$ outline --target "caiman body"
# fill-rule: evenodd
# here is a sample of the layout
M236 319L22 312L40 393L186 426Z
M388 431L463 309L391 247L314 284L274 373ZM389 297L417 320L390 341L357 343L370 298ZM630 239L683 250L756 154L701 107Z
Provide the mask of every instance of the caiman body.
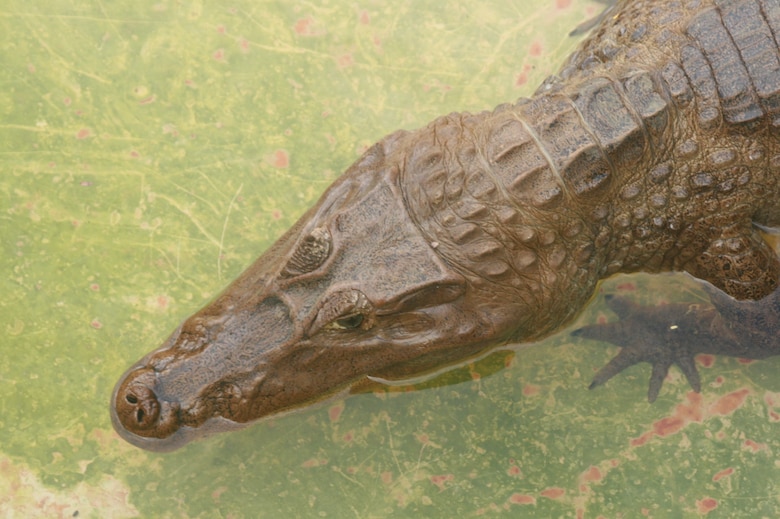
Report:
M776 36L780 36L780 4L775 1L636 1L622 1L556 75L545 82L533 97L480 114L452 113L417 131L392 133L365 153L282 238L209 305L185 321L163 346L134 365L116 386L111 415L118 432L131 443L151 450L170 450L206 433L225 430L324 398L365 377L399 379L466 359L501 343L537 340L567 325L591 297L600 279L621 272L684 271L717 287L723 312L709 312L707 334L736 335L724 316L730 305L774 295L780 269L777 257L758 230L780 225L780 143L780 58ZM736 341L718 352L751 356L751 346ZM759 356L777 354L779 346L765 335ZM750 315L764 311L755 302Z

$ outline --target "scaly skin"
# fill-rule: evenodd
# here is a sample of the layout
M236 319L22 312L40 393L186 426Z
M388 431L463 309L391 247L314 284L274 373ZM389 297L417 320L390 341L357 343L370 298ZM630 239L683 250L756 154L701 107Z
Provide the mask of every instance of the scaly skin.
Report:
M715 286L715 307L681 323L687 334L722 335L717 352L762 357L778 353L776 305L748 301L775 297L780 263L755 226L775 227L780 223L778 117L780 110L780 60L774 34L780 34L780 11L765 1L636 1L622 1L564 66L560 76L548 79L533 97L480 114L450 114L414 132L397 132L380 141L327 190L316 206L209 305L183 323L164 345L135 364L119 381L112 397L112 420L119 433L131 443L151 450L170 450L205 434L229 429L322 399L366 377L402 378L461 361L507 341L531 341L559 330L583 308L601 279L618 272L682 270ZM672 339L666 357L649 348L626 349L594 382L601 383L629 364L645 359L654 363L655 394L669 364L677 362L696 385L691 349ZM749 314L755 323L772 323L756 333L762 345L753 347L729 317ZM590 328L579 335L625 342L625 332ZM647 329L662 341L664 312L642 311L661 325ZM640 311L623 302L614 307L628 322Z

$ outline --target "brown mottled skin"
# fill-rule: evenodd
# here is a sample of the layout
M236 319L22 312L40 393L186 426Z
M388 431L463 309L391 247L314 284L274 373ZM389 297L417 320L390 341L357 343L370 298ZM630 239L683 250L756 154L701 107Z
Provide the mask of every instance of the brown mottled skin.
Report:
M780 60L775 35L780 35L780 5L777 0L621 1L556 75L545 82L533 97L478 114L456 113L441 117L420 130L394 132L374 146L325 192L318 204L216 299L182 324L162 346L134 365L117 384L112 400L113 426L131 443L152 450L172 450L195 438L308 404L368 377L398 379L467 359L499 344L535 340L561 329L585 306L600 280L618 272L684 271L711 284L714 306L637 307L620 298L609 302L623 321L579 330L580 336L605 339L627 347L595 377L598 385L635 361L654 363L650 399L656 395L668 367L676 362L699 389L692 355L704 351L758 358L779 354L778 259L759 230L780 225L778 173L780 166Z

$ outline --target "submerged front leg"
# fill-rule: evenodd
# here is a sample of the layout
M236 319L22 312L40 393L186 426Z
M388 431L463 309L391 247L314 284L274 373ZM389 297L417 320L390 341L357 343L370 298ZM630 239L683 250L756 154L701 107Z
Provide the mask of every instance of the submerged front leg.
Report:
M596 374L589 388L600 386L625 369L640 362L648 362L653 366L649 384L648 401L655 402L670 367L674 365L678 366L695 392L700 392L700 380L694 359L700 353L716 354L753 359L761 359L780 354L780 288L759 301L738 301L708 284L707 288L712 304L695 304L679 303L650 306L639 305L624 297L606 296L607 306L619 316L619 321L585 326L571 332L574 336L613 343L621 347L621 352Z

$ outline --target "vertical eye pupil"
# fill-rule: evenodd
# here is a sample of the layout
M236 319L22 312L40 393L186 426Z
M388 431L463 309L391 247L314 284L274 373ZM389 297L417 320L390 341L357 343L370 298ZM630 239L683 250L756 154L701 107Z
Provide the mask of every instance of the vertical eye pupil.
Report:
M362 314L356 314L338 319L335 322L338 327L346 329L353 329L359 327L362 323L364 318Z

